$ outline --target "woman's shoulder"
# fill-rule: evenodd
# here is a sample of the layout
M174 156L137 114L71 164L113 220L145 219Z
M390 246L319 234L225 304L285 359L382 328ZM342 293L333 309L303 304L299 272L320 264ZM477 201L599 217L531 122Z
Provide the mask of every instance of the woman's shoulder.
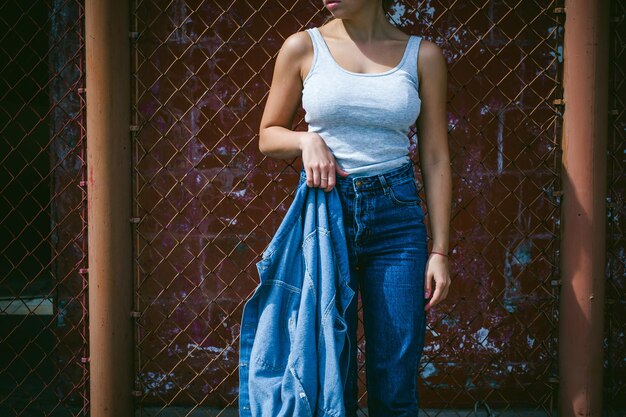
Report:
M420 45L420 50L419 54L421 59L422 58L429 60L436 59L443 57L443 52L440 46L434 42L430 40L424 38L420 35L415 34L411 35L413 36L421 38Z
M425 39L421 39L418 54L418 79L431 78L432 74L436 75L447 71L447 62L442 49L435 42Z
M305 29L294 33L288 36L283 42L281 49L287 55L292 59L300 59L305 57L312 52L313 48L312 40L310 36Z
M278 53L280 61L285 64L282 66L289 66L291 72L297 72L302 82L304 78L304 74L308 72L307 67L310 66L314 52L313 42L310 35L303 30L289 35L283 42Z

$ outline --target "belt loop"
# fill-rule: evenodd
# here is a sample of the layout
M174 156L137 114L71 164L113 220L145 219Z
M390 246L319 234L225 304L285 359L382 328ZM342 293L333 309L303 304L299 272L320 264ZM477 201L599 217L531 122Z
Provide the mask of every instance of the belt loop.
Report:
M379 174L378 177L379 180L382 185L382 186L384 194L385 196L387 193L388 188L387 183L383 174Z

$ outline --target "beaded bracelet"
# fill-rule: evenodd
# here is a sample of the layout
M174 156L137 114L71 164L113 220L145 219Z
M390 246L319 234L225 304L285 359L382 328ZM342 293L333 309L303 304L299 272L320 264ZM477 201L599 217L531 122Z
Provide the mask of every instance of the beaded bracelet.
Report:
M429 252L432 254L432 253L439 254L443 256L448 257L448 254L445 254L440 252L434 251Z

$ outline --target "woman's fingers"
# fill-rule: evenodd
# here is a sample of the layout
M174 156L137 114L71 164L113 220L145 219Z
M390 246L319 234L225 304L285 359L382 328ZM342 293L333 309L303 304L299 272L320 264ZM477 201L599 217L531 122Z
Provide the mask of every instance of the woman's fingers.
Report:
M313 175L313 186L315 187L319 187L320 185L320 176L321 178L320 172L318 167L316 167L312 169Z
M449 275L447 264L435 265L437 266L430 265L430 259L429 259L426 266L425 285L425 298L428 298L430 293L433 296L425 306L425 310L428 310L447 298L449 291L451 282ZM435 287L433 294L433 286ZM431 272L431 266L433 269Z
M425 298L429 298L431 296L432 292L432 285L433 275L427 265L425 276Z
M326 192L330 192L333 188L335 186L336 182L334 171L331 171L327 173L328 177L328 181L327 179L325 186L326 184L325 190Z
M425 310L429 310L432 307L440 302L442 298L441 299L442 293L442 289L438 286L436 286L435 289L433 296L425 306Z
M317 187L322 188L327 192L332 190L336 184L336 174L347 176L350 174L338 167L334 155L326 145L324 141L318 134L311 136L311 140L304 142L302 150L302 158L307 177L306 183L310 187Z
M322 188L328 192L336 185L335 167L335 163L331 162L325 164L315 165L304 168L307 173L307 185Z
M332 180L331 180L331 176L330 171L329 173L329 169L326 164L323 168L322 166L319 171L320 175L320 182L319 187L324 189L324 190L328 192L333 187L330 187L330 182L332 181L333 183L334 185L334 176L332 176Z
M335 162L331 160L325 168L324 175L327 179L322 183L322 187L324 187L326 192L330 192L336 183L335 174ZM331 154L330 158L333 159L334 159Z
M312 187L313 185L313 170L309 166L305 166L306 178L306 183L308 187Z
M340 175L344 177L348 176L349 174L349 172L345 171L342 169L337 165L336 166L336 172Z
M336 161L334 156L331 152L329 156L331 161L328 167L328 181L326 191L330 191L336 186L337 180L337 174L342 175L340 176L345 177L349 175L349 173L343 170Z
M329 191L329 180L328 173L323 173L321 179L320 188L322 188L326 191ZM325 175L327 176L324 176Z

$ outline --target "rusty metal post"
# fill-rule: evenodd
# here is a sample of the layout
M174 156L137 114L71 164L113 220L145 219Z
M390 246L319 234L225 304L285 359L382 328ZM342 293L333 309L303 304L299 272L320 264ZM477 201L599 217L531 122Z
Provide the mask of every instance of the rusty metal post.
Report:
M86 82L88 197L89 306L90 384L90 416L95 417L129 417L133 415L133 337L131 317L132 299L131 196L131 154L129 128L130 117L129 5L127 0L85 0Z
M606 209L606 160L608 125L608 63L609 1L565 0L566 15L564 35L564 98L565 102L562 167L563 189L561 255L562 282L559 318L559 416L602 416L604 304Z

